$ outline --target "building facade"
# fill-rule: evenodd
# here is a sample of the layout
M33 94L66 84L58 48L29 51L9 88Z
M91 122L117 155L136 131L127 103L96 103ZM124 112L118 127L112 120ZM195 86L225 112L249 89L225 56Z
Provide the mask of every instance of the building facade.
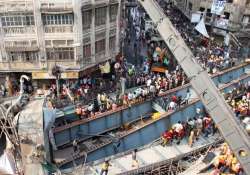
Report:
M32 73L32 79L49 79L54 77L51 74L51 70L55 64L64 66L67 71L63 73L62 78L78 78L82 71L86 70L87 68L115 57L119 51L120 37L120 26L121 0L7 0L0 0L0 72L27 72Z
M211 9L213 2L213 0L175 0L176 3L178 8L190 19L191 19L192 14L195 13L199 12L205 15L205 21L206 25L210 26L214 26L213 27L214 32L218 34L225 35L226 31L235 32L245 32L250 31L250 0L226 0L226 2L224 10L221 15L214 15L211 13Z

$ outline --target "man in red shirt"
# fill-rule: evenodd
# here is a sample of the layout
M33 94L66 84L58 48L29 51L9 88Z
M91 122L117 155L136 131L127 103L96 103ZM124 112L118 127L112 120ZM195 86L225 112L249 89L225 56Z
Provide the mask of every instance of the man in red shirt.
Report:
M173 135L174 133L172 129L171 128L168 132L167 129L162 135L162 146L166 146L170 141L171 144L173 137Z
M203 127L204 126L205 137L208 137L209 133L210 135L212 131L211 132L212 128L212 120L210 116L206 116L208 117L204 117L203 121L204 123Z

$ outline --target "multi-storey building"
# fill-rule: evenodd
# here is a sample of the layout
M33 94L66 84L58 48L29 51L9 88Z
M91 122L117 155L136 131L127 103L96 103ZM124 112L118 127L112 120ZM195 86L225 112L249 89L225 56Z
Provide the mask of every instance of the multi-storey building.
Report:
M65 66L67 70L62 74L62 78L78 78L84 70L90 67L106 60L114 58L119 51L120 16L121 8L121 0L0 0L0 52L0 72L27 72L31 73L33 79L52 79L51 70L55 64Z
M205 14L205 19L206 25L211 26L213 26L213 30L215 33L225 35L226 31L237 32L243 32L250 31L250 0L226 0L225 8L224 9L223 13L220 15L212 15L211 11L212 3L213 5L213 0L175 0L179 9L190 19L191 19L192 13L201 12L204 16Z

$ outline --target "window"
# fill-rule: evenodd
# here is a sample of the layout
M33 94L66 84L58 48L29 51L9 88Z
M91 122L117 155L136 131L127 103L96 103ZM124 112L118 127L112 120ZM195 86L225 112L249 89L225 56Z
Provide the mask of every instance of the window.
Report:
M83 30L88 29L91 27L92 17L92 11L90 10L86 10L88 11L83 11L82 14L82 20Z
M46 25L72 25L73 23L73 14L47 14L42 16L43 24Z
M224 12L225 17L223 18L225 19L229 19L230 17L230 13L226 12Z
M34 18L33 13L2 13L4 14L0 14L1 22L3 27L23 26L27 26L34 25L35 21L34 23Z
M110 22L115 22L117 17L118 7L118 6L116 3L115 5L111 5L110 8Z
M116 37L117 36L111 36L109 40L109 49L112 51L116 50L115 49Z
M98 54L105 52L105 39L97 41L95 43L95 53Z
M103 7L95 9L95 24L96 26L103 25L106 23L106 7Z
M88 45L84 45L83 48L83 59L91 57L91 44L86 44Z
M9 52L8 55L11 61L25 61L30 62L37 61L38 59L38 52L30 51L26 51L28 52Z
M47 59L50 60L73 60L74 58L74 49L72 48L48 48L46 49Z

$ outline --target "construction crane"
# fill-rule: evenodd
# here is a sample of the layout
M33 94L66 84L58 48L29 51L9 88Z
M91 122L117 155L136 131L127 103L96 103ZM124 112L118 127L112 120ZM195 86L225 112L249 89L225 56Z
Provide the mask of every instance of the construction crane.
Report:
M156 26L158 31L172 53L188 77L193 88L198 95L208 112L211 116L218 127L221 133L238 159L246 174L250 175L250 147L249 136L242 129L238 124L236 120L233 112L224 99L208 74L206 70L205 70L197 63L193 54L184 41L179 33L175 28L169 19L164 13L161 8L155 0L138 0L150 17Z

